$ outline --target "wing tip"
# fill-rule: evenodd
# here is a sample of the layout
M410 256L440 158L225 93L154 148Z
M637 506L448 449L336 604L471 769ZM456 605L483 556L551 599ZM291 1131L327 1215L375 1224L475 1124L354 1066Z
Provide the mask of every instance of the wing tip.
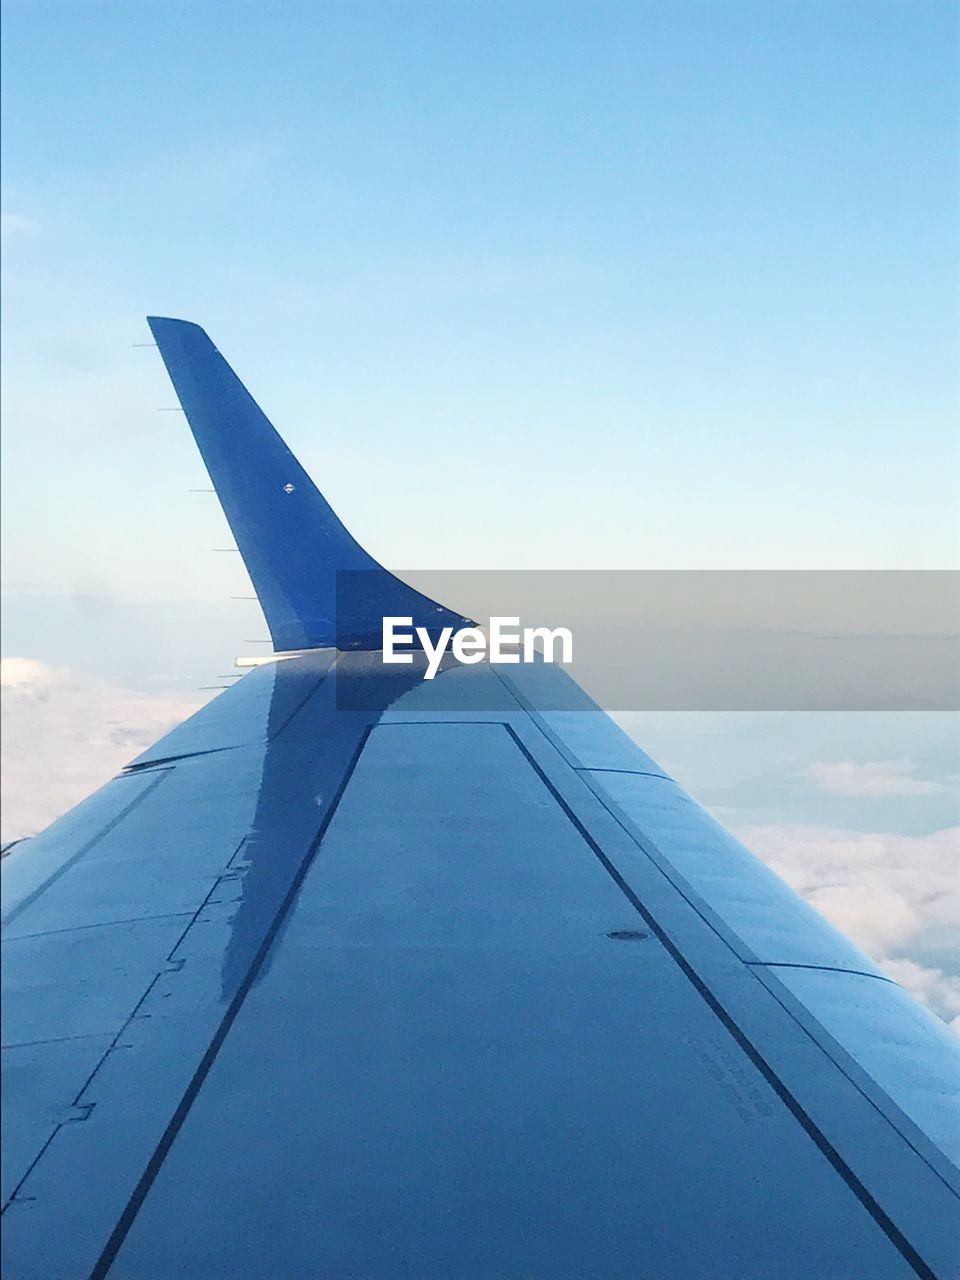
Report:
M185 334L189 332L195 335L201 335L209 341L208 336L203 328L194 322L174 317L148 315L146 319L151 331L155 338L172 334L178 331Z

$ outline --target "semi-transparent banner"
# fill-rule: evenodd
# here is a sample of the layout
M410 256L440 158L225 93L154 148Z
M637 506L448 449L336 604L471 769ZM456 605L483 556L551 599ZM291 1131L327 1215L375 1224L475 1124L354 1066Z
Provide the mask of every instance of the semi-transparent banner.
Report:
M948 571L443 571L399 571L404 582L478 626L433 635L428 618L373 618L364 647L373 663L395 671L405 662L412 680L431 681L430 706L441 707L448 687L452 706L462 704L466 680L450 678L464 667L489 666L507 680L531 677L526 665L550 658L573 679L552 681L550 697L560 708L583 706L576 684L605 708L620 710L956 710L960 704L960 593L957 573ZM342 572L338 575L338 616L355 618L357 598L376 600L375 583L366 573ZM344 637L338 648L356 649L356 636Z

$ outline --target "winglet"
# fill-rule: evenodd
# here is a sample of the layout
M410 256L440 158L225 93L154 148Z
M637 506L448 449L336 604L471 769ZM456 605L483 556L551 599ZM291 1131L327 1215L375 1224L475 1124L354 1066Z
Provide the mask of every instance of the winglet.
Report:
M276 651L323 647L377 649L381 646L383 616L409 616L433 635L444 626L470 626L470 620L452 612L411 588L377 563L350 534L202 328L191 322L150 316L148 322L261 603Z

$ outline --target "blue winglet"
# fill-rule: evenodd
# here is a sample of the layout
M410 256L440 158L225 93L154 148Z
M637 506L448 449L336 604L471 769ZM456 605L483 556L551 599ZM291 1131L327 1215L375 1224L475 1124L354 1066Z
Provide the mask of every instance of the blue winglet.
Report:
M442 626L470 626L470 621L422 595L378 564L350 534L202 328L190 322L150 316L148 322L257 593L277 651L324 647L377 650L381 646L383 616L409 616L435 636Z

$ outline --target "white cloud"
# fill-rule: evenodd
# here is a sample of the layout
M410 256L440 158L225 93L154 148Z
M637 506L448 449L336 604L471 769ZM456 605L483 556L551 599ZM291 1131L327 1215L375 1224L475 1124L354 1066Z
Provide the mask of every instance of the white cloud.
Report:
M886 967L890 976L913 994L916 999L936 1009L954 1030L960 1033L960 978L941 969L922 965L906 957L887 958Z
M907 836L890 833L865 833L842 828L797 824L764 824L740 828L736 834L794 888L888 972L943 1017L960 1025L960 973L922 963L918 958L930 936L960 936L960 826L921 836Z
M39 229L39 225L34 221L21 215L10 213L1 213L0 218L0 236L4 241L14 235L21 234L35 234Z
M940 783L914 777L915 766L907 760L887 761L857 762L847 760L834 762L817 762L809 764L802 772L802 776L812 782L822 791L836 795L875 798L879 797L925 795L932 794L943 789Z
M2 842L38 832L102 784L135 756L198 708L204 700L203 694L155 694L132 691L109 681L79 676L67 668L57 668L26 658L13 657L0 660L0 685L2 689Z

